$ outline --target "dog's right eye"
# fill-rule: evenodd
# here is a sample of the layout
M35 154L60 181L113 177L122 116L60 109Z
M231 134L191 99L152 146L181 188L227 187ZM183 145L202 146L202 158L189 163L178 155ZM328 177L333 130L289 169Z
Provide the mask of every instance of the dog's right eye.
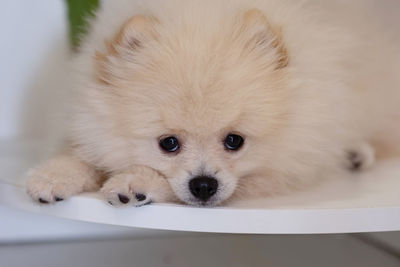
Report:
M177 152L180 148L180 146L179 142L177 138L173 136L169 136L160 140L159 144L162 150L169 153Z
M224 145L227 150L232 151L236 151L240 149L243 145L244 143L244 139L242 136L234 134L228 134L225 139L224 141Z

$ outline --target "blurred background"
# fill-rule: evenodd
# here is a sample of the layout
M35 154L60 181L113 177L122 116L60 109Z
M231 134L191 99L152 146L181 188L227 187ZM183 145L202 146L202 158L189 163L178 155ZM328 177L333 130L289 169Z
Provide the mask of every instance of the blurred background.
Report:
M26 1L18 0L16 1L3 1L3 7L0 11L1 30L2 34L0 57L3 61L1 65L2 87L0 97L5 100L0 107L0 138L28 137L36 140L45 139L55 140L61 136L63 131L61 120L64 111L63 107L68 94L68 67L67 63L72 54L78 50L79 41L86 31L87 21L99 4L97 0L54 0Z
M0 267L27 266L128 266L295 266L342 266L383 267L400 266L400 238L398 233L355 235L232 235L183 233L134 229L130 228L86 223L24 213L2 207L0 202L0 218L2 225L0 232ZM86 33L87 20L101 3L97 0L2 0L0 12L0 56L1 98L0 113L0 169L3 173L2 181L8 182L33 164L31 159L37 162L46 157L62 138L65 131L63 114L68 112L65 105L68 99L69 80L68 61L79 49L79 39ZM384 0L376 12L388 20L394 15L399 15L400 10L391 6L396 0ZM28 153L30 158L24 163Z

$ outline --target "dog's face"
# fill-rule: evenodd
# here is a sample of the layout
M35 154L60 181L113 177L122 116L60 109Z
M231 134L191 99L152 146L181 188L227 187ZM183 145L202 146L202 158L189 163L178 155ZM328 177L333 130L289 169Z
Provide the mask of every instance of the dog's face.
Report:
M97 66L97 90L94 97L93 110L102 110L102 114L96 115L102 126L103 135L109 135L105 141L103 137L96 146L96 153L105 155L100 161L116 170L137 164L148 166L158 171L166 177L177 196L184 202L196 205L215 205L229 198L238 189L238 182L265 169L271 141L285 126L288 107L288 94L286 73L287 55L278 33L274 31L259 11L251 10L241 15L237 22L228 23L213 32L203 31L199 25L185 25L178 29L170 29L155 19L137 15L125 25L114 41L110 42L106 52L98 52L95 59Z

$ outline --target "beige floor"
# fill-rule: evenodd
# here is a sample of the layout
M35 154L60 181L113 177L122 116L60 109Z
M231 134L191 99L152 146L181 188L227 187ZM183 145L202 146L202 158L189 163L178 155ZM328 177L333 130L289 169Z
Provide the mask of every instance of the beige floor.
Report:
M339 266L354 267L391 267L400 266L400 260L392 255L371 246L351 236L346 235L271 236L227 235L200 236L137 240L127 239L100 241L82 241L78 242L10 245L0 246L0 267L7 267L45 267L49 266L66 267L87 267L92 266L103 267L144 267L148 266L161 267L165 266L184 267L215 267L219 266L236 267L242 266L249 267L263 266L306 267L335 267Z

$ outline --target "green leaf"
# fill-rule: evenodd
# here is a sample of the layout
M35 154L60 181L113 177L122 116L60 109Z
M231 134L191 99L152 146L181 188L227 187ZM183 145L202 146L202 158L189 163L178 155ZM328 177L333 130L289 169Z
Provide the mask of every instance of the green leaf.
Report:
M78 47L81 38L87 31L87 24L88 20L93 14L99 4L99 0L66 0L68 7L69 28L71 44L74 48Z

